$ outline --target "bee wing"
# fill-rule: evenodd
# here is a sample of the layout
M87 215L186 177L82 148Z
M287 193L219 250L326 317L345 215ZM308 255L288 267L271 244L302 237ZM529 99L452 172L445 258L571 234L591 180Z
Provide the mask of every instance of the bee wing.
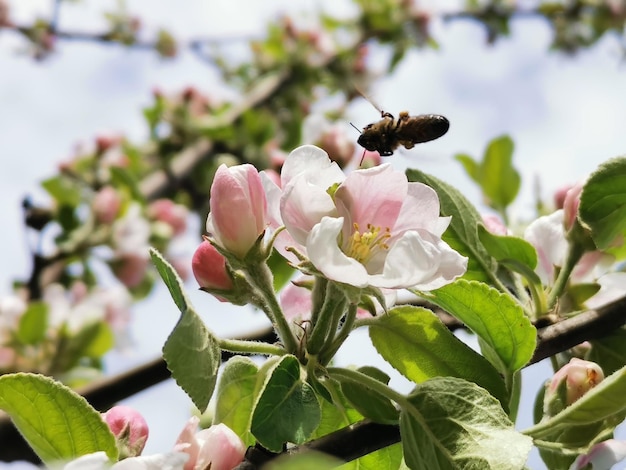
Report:
M425 115L411 116L401 120L397 128L397 137L401 144L408 148L412 148L414 144L426 142L437 139L445 134L449 128L449 122L444 116L428 114L430 115Z

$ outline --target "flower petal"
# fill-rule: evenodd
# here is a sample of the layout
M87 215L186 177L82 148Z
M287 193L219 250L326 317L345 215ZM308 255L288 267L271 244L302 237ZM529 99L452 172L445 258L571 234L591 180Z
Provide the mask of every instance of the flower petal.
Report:
M524 238L534 246L537 251L538 259L538 263L536 271L544 283L550 283L554 276L554 266L561 266L565 258L567 247L567 243L563 226L563 210L558 210L547 216L540 217L529 224L524 233Z
M430 187L421 183L414 182L408 184L408 191L396 224L394 228L394 233L403 233L408 230L412 230L423 229L437 236L441 236L449 224L450 217L439 217L440 211L440 205L437 193Z
M305 145L297 148L289 154L281 170L281 177L282 187L285 188L293 178L303 173L310 173L308 181L313 184L327 188L338 182L345 180L345 175L339 166L330 160L327 153L323 150L313 145Z
M318 223L325 216L333 216L337 213L332 199L327 191L328 187L315 184L309 180L310 173L302 173L292 179L288 185L284 188L280 206L280 210L283 222L285 226L296 242L304 245L308 235L314 225Z
M465 273L467 266L467 259L455 251L442 240L426 231L409 231L393 244L387 256L382 274L372 275L370 279L370 284L377 287L396 288L413 288L426 291L438 288L452 281Z
M358 287L366 287L368 284L369 276L364 266L356 260L345 255L341 250L338 244L337 239L344 223L344 218L339 218L323 217L320 223L314 226L307 239L306 245L309 258L316 268L318 269L329 279L349 284Z
M395 170L388 164L362 170L358 170L351 172L335 193L335 202L337 206L339 216L345 217L347 222L345 226L348 231L352 231L354 224L358 224L361 230L365 230L368 225L390 229L394 227L407 194L408 183L405 175L401 172Z

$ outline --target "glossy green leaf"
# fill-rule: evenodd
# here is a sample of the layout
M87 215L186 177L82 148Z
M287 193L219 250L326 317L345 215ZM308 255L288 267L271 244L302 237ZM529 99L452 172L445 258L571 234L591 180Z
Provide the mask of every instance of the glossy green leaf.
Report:
M521 183L521 179L519 174L512 165L512 158L514 146L512 139L508 136L502 136L492 140L487 147L483 160L480 165L480 185L491 206L497 209L501 209L505 208L512 203L519 191Z
M221 361L221 353L217 338L213 334L205 325L194 309L184 293L182 281L171 265L155 250L151 248L150 252L152 259L181 313L180 319L167 339L163 349L163 356L172 375L176 382L188 395L199 410L205 410L212 395L217 379L217 374Z
M453 335L432 311L423 308L411 306L396 307L378 318L376 323L370 324L370 336L375 347L385 360L406 377L416 383L420 383L434 377L443 376L459 377L476 383L490 391L507 408L508 399L506 389L501 376L489 362Z
M497 266L495 261L482 246L478 237L477 226L482 222L482 218L476 209L457 189L442 181L432 176L415 169L411 169L406 171L409 181L421 182L433 188L438 194L441 206L440 211L442 216L452 216L450 225L442 238L454 249L463 255L469 258L467 271L463 278L479 280L487 282L495 277Z
M591 230L591 236L598 249L605 249L611 246L618 236L626 233L626 157L619 157L603 163L595 172L591 174L584 186L580 197L579 214L580 222Z
M528 242L518 237L510 236L501 236L493 234L486 229L483 225L478 225L478 235L481 242L487 251L493 258L499 262L506 260L515 260L522 263L530 268L534 270L537 264L537 254L535 248Z
M510 295L501 293L495 289L476 281L468 281L460 279L432 292L420 294L460 320L483 340L483 345L489 347L499 359L499 363L493 363L501 372L513 372L522 368L531 358L536 346L536 329L525 315L522 308ZM492 354L484 354L491 359Z
M390 400L357 382L347 381L342 384L342 390L344 394L353 407L359 411L363 416L381 424L396 424L398 421L399 412ZM389 376L377 368L369 366L364 366L357 370L385 384L389 383Z
M275 250L273 250L269 258L268 257L267 263L273 275L273 282L274 290L277 292L286 285L293 276L295 269L290 266L286 259Z
M405 461L412 470L436 470L479 469L508 470L523 469L532 445L532 439L515 431L513 424L504 413L497 400L485 390L475 384L451 377L433 379L418 385L409 397L409 405L403 407L400 417L400 428Z
M23 344L35 345L39 343L45 338L48 326L48 305L42 302L33 302L29 304L28 308L20 318L17 333L18 340Z
M302 381L300 365L296 357L287 355L280 358L276 365L272 370L258 400L253 414L251 428L253 434L262 446L274 452L281 452L284 444L288 442L300 444L306 441L317 427L320 420L320 405L314 392L310 385Z
M606 378L577 401L559 413L529 429L525 433L535 438L540 438L551 435L555 432L574 425L581 425L594 423L626 412L626 376L626 365Z
M250 431L252 414L256 398L257 380L259 370L257 365L250 358L239 356L235 356L226 363L220 378L216 394L216 403L213 424L223 423L235 432L248 446L253 445L255 440Z
M116 461L118 454L115 439L113 435L99 413L89 405L85 399L64 385L42 375L26 373L19 373L0 376L0 408L10 415L17 428L38 456L48 465L57 461L73 459L83 455L103 450L111 460Z

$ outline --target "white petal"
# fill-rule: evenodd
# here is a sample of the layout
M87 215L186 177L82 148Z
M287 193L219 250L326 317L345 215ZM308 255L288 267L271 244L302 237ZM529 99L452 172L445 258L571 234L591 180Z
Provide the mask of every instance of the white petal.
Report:
M537 251L538 259L538 263L536 271L544 283L550 283L554 275L554 266L562 266L564 261L567 249L567 243L563 226L563 211L559 210L547 216L542 216L529 224L524 233L524 238L534 246Z
M300 174L292 179L288 185L284 188L280 204L280 211L283 222L295 241L301 244L305 244L307 237L313 226L319 223L323 216L332 216L336 215L336 209L333 200L327 191L328 187L312 184L308 179L306 174Z
M188 454L181 452L171 452L164 454L159 454L148 456L143 456L128 458L116 463L111 470L183 470L185 464L189 458Z
M309 258L314 265L318 269L329 279L349 284L358 287L366 287L369 282L369 276L364 266L356 260L345 255L341 250L337 242L337 238L342 228L344 222L343 218L338 218L324 217L319 224L315 225L308 236L306 245Z
M280 214L280 200L282 195L282 191L267 175L263 170L260 174L262 184L266 194L268 212L268 216L272 227L276 228L282 225L282 220Z
M288 156L281 170L281 177L282 187L285 188L294 177L304 172L312 174L314 179L310 180L318 185L328 187L336 182L340 182L345 179L345 175L336 163L331 161L326 152L318 147L311 145L304 145L293 150Z
M396 241L389 251L382 274L371 276L371 284L378 287L397 288L415 288L421 290L432 290L447 284L465 273L467 266L467 259L455 251L440 239L427 232L408 231Z

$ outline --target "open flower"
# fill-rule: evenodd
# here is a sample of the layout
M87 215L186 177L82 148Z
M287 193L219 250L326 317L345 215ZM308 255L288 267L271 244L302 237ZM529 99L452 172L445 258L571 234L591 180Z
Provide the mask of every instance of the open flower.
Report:
M449 218L439 216L439 200L434 190L420 183L409 183L403 173L394 170L388 165L354 171L346 177L336 164L331 163L325 152L313 146L303 146L293 151L286 160L281 176L283 190L280 200L280 217L297 247L305 253L316 268L329 279L363 288L369 286L394 289L409 288L432 290L447 284L465 272L468 261L440 239L449 223Z

